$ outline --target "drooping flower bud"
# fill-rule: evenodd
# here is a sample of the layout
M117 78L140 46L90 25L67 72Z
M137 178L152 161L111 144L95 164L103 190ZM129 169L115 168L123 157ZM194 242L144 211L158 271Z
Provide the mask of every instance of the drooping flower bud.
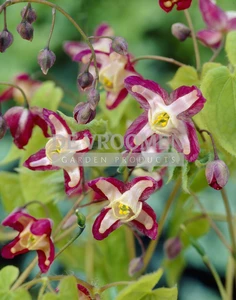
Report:
M217 190L221 190L226 184L228 181L229 175L229 171L227 165L221 160L218 159L211 162L209 162L206 166L205 173L208 184L213 188Z
M36 11L32 8L30 4L29 4L27 13L25 16L25 14L27 7L26 5L21 11L21 15L23 19L24 18L27 22L31 24L36 21L37 17Z
M174 238L170 238L165 242L164 246L164 250L168 259L171 260L176 258L180 253L182 249L182 245L181 241L179 237L172 237Z
M78 88L81 87L79 88L85 89L91 86L94 80L94 78L92 74L88 71L86 71L80 74L79 75L77 79Z
M5 134L7 129L7 125L6 122L1 113L0 114L0 141L4 136Z
M172 25L171 31L174 37L175 36L178 40L182 41L185 41L191 34L191 30L185 25L181 23L176 23Z
M13 35L6 29L5 29L1 32L0 33L0 51L1 53L5 52L6 49L10 47L13 42Z
M80 103L75 106L73 114L74 115L74 119L80 124L86 124L93 120L94 119L96 114L96 110L91 109L90 104L87 102L82 102L84 103Z
M112 41L112 42L111 46L114 51L121 55L127 55L128 51L128 44L124 38L120 37L114 37Z
M93 88L88 92L87 97L88 101L92 110L95 110L100 100L100 94L98 90L94 88Z
M75 215L77 216L77 224L80 226L78 227L85 228L86 220L86 218L84 214L82 214L78 209L75 211Z
M20 24L17 27L17 31L23 39L27 40L32 41L33 39L34 30L33 27L29 22L22 20Z
M142 269L144 265L143 258L143 256L139 256L141 257L136 257L130 261L129 266L128 273L130 277L131 275L131 277L135 275L135 273L139 272Z
M38 59L38 64L39 64L44 75L46 75L47 74L49 69L53 66L56 60L56 56L49 48L45 48L39 52Z

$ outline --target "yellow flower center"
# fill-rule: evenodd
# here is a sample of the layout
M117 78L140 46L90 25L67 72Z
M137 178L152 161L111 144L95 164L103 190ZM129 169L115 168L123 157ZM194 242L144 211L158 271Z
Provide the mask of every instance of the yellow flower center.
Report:
M160 127L166 127L170 118L170 117L166 112L162 112L164 113L159 114L155 119L153 123L153 125Z
M106 87L111 89L112 87L113 89L113 84L111 80L110 80L106 77L105 76L102 80L102 84Z
M119 208L119 214L122 215L126 215L130 213L130 207L127 205L121 203L120 202L118 206Z
M164 6L168 8L169 8L174 4L178 2L178 0L168 0L164 2Z

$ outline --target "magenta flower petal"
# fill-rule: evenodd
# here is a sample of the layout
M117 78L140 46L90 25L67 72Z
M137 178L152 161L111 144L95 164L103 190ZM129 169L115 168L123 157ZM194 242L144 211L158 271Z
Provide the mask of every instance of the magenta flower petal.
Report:
M64 171L65 187L66 194L69 196L77 192L78 189L79 191L82 175L83 177L83 169L82 167L72 166L65 166L67 167L63 167Z
M106 107L111 110L117 107L126 97L128 93L126 89L123 89L117 92L109 92L107 93L106 102Z
M22 107L16 106L11 108L5 113L4 117L14 139L14 142L19 149L23 149L25 145L27 145L30 138L32 134L32 131L34 126L34 122L32 113L27 109Z
M46 109L43 109L43 117L50 127L53 135L58 135L62 137L65 136L71 135L71 131L66 122L64 119L54 112Z
M91 132L88 130L83 130L85 131L78 132L74 134L71 138L71 141L79 141L72 146L75 147L76 147L76 153L81 153L89 151L93 141L93 138Z
M179 0L175 1L171 0L159 0L159 4L162 9L167 13L171 11L176 4L177 6L177 10L183 10L189 8L191 5L192 0Z
M95 29L94 36L111 36L115 33L113 33L113 30L107 23L103 23L101 24Z
M41 149L36 153L32 155L25 161L23 165L29 169L32 170L39 170L43 171L48 170L56 170L60 169L59 167L55 166L53 166L51 161L47 158L45 149Z
M211 0L199 0L199 5L202 16L209 29L222 30L226 29L228 20L227 17L226 13L222 10Z
M79 284L78 283L77 287L79 291L79 297L83 299L83 297L87 297L84 299L90 300L92 299L88 290L83 285Z
M20 242L19 234L13 241L2 247L1 252L1 256L5 258L6 259L13 259L16 255L28 253L29 251L28 249L20 245L19 240ZM18 250L13 253L12 249L16 249Z
M92 231L95 239L100 240L101 240L107 237L109 234L122 225L122 223L118 220L113 217L112 209L108 208L107 209L103 209L99 215L96 219L93 225Z
M138 101L143 109L147 110L150 108L151 102L149 101L150 97L148 93L148 91L142 94L143 93L138 92L136 87L143 87L150 91L151 96L152 95L151 91L152 92L158 95L162 98L165 103L167 103L169 96L167 92L163 89L156 83L153 81L149 80L145 80L140 77L136 76L130 76L125 79L125 86L130 94Z
M49 236L51 235L52 229L52 221L49 219L41 219L39 220L35 220L35 221L32 225L30 229L31 232L35 235L40 235L38 236L45 234Z
M221 44L223 36L223 34L219 31L218 31L211 29L206 29L197 32L197 36L198 40L200 40L204 45L208 47L218 49Z
M231 14L231 12L229 12L227 13L228 21L228 26L227 24L228 31L235 30L236 30L236 15L235 13Z
M47 245L45 242L45 249L41 248L44 250L37 250L38 258L38 264L40 269L42 273L47 273L47 272L51 265L54 260L55 256L55 250L54 245L50 238L44 240L48 242Z
M81 62L85 64L89 62L91 54L92 53L90 49L87 49L80 52L73 57L73 61ZM100 67L101 69L102 65L106 64L109 59L109 54L101 51L95 50L96 58L99 69Z
M40 127L45 137L50 137L50 135L48 133L48 125L46 121L44 120L43 115L43 110L41 108L37 107L31 107L30 110L33 115L34 123L36 125Z
M31 222L37 220L32 216L28 215L23 209L16 209L6 218L2 221L2 225L10 227L20 232L23 231L26 226Z
M3 91L2 92L0 95L0 102L6 101L13 98L13 87L11 87Z
M72 58L77 54L82 51L86 49L88 47L87 44L86 44L82 42L70 41L66 41L65 43L64 41L63 48L66 53L67 54Z
M144 202L142 208L142 210L140 214L135 220L131 221L131 224L136 228L142 233L152 239L156 239L157 235L158 223L157 225L156 219L156 215L154 211L148 204Z

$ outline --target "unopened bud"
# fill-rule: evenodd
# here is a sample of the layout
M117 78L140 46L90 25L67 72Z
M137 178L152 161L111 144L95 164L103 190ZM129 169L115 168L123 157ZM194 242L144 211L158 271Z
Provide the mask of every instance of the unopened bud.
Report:
M78 224L80 228L85 228L86 221L86 217L77 209L75 212L75 214L77 217L77 224Z
M5 134L7 129L7 125L5 120L3 116L0 114L0 141L4 136Z
M41 68L42 71L45 76L47 74L49 69L53 66L56 60L56 56L49 48L45 48L39 52L38 57L38 63Z
M143 268L144 264L143 260L143 256L139 257L137 257L131 260L129 264L128 274L132 277L133 276Z
M112 49L116 52L121 55L127 55L128 53L128 44L124 38L120 37L114 37L111 45Z
M94 80L94 78L92 74L88 71L86 71L80 74L79 75L77 79L78 87L83 88L81 89L85 89L91 86Z
M6 49L10 47L13 42L13 35L6 29L5 29L1 32L0 33L0 51L1 53L5 52Z
M74 115L74 119L80 124L86 124L88 123L94 119L96 115L96 110L91 109L90 104L87 102L82 102L84 103L80 103L75 106L73 114Z
M23 20L17 27L17 31L23 39L27 40L32 41L33 39L34 30L32 25L28 22Z
M172 237L174 238L170 238L165 242L164 246L164 250L168 259L171 260L176 258L180 253L182 249L182 245L181 241L179 237Z
M25 14L27 7L26 5L21 11L21 15L23 19L24 18L27 22L31 24L36 21L37 17L36 11L30 6L32 5L28 6L28 9L26 15Z
M229 175L229 171L227 165L221 160L214 160L214 161L207 163L205 171L206 178L209 185L213 188L217 190L221 190L226 184L228 181Z
M175 36L178 40L183 41L185 41L191 34L191 30L185 25L181 23L177 23L173 24L171 29L173 36Z
M94 88L93 88L88 92L87 97L88 101L92 110L95 110L100 100L100 94L98 90Z

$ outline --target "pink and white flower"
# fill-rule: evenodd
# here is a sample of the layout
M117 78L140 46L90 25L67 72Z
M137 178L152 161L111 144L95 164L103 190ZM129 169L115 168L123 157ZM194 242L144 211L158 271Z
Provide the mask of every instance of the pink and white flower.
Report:
M36 153L31 156L25 161L24 166L32 170L39 170L43 171L48 170L57 170L61 168L64 170L65 188L66 193L70 195L76 191L79 187L82 178L83 168L74 162L76 162L76 158L73 157L77 153L82 153L88 151L92 141L92 136L89 130L85 130L77 133L73 135L69 127L65 121L59 115L52 111L44 109L43 114L45 120L48 124L51 129L53 136L47 143L44 148L40 150ZM73 159L73 163L69 164L63 164L63 158L67 158L67 160L72 161Z
M177 10L183 10L188 9L191 5L192 0L159 0L159 4L162 9L167 12L167 13L171 11L175 5L177 6Z
M73 59L75 55L84 50L89 49L88 45L86 43L73 41L66 41L63 47L65 52ZM110 53L110 49L112 41L109 39L102 38L100 39L94 39L93 46L95 50L101 51L106 53ZM103 36L114 36L114 32L112 28L107 24L103 23L99 26L98 26L94 33L95 38L96 37Z
M29 75L25 73L20 74L14 78L13 83L18 86L23 90L25 94L27 99L30 101L32 98L37 89L39 88L42 83L39 81L33 80ZM23 104L25 100L21 92L17 88L13 87L10 87L6 89L0 94L0 102L6 101L12 99L12 98L17 102L20 104Z
M205 46L213 48L218 48L221 44L225 34L231 31L236 30L236 12L226 12L216 5L214 0L199 0L200 9L203 19L207 25L207 29L202 30L197 33L197 37Z
M92 229L95 239L100 240L105 238L113 231L122 225L127 224L133 227L150 238L155 239L157 235L157 228L156 215L152 208L145 202L153 192L161 186L159 183L150 177L139 177L134 179L129 183L124 183L114 178L105 178L101 177L87 183L90 187L104 199L108 199L109 203L101 212L95 221Z
M128 93L124 85L124 80L129 76L138 75L133 66L131 62L129 54L125 56L114 52L107 53L99 51L95 51L99 70L99 78L100 82L106 91L107 92L106 101L106 105L108 109L113 109L117 107L126 97ZM74 57L74 60L81 62L84 64L88 64L91 56L91 50L83 50ZM90 72L95 75L95 71L93 66L90 67Z
M12 137L13 135L15 145L20 149L23 149L27 145L30 138L31 138L33 129L35 125L39 126L42 130L45 137L49 137L48 132L48 126L42 115L42 109L37 107L32 107L28 109L20 106L16 106L11 108L5 113L4 118L8 127L10 130Z
M27 253L27 252L36 250L38 255L38 264L40 269L42 273L46 273L53 261L55 256L55 252L54 245L51 239L52 225L52 219L37 219L30 215L26 213L26 211L22 209L19 209L12 212L2 223L3 226L8 226L19 232L18 236L11 242L3 247L1 251L1 256L7 259L12 259L17 255Z
M130 94L138 101L145 112L134 121L128 129L125 135L125 145L126 149L134 152L141 148L149 139L154 137L157 142L160 136L165 136L171 139L177 151L183 153L186 159L191 162L196 160L200 150L195 127L191 117L198 113L203 107L206 100L202 95L200 90L194 86L191 87L183 86L173 91L170 95L156 83L152 81L143 79L137 76L133 76L126 78L125 85Z

